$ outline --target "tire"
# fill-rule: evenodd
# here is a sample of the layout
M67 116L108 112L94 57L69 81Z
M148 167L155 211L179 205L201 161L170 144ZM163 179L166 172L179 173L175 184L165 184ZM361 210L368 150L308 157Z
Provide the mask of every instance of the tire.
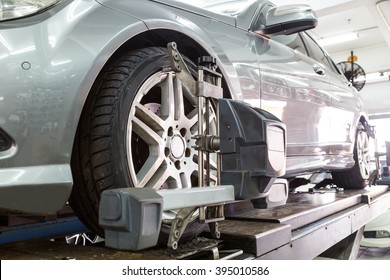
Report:
M332 175L334 184L341 188L348 189L363 189L367 186L370 173L369 143L369 139L367 131L364 126L360 123L357 128L357 130L354 148L354 153L353 157L355 162L354 166L350 170L339 172L333 172Z
M156 190L163 189L189 188L197 186L198 175L197 153L193 147L195 143L193 136L197 134L197 114L195 93L189 91L172 71L163 70L170 66L170 60L166 49L153 47L130 52L108 66L98 78L86 102L77 133L72 159L72 168L75 183L70 200L73 209L89 229L100 236L105 235L98 223L98 214L100 195L104 190L125 187L152 188ZM203 231L204 225L197 222L195 214L180 241L194 237ZM166 240L170 230L169 221L175 217L175 211L163 212L163 223L160 235L161 240ZM185 58L191 72L196 76L196 68L189 60ZM216 130L214 109L211 124L211 130ZM214 169L212 181L216 181L216 174Z

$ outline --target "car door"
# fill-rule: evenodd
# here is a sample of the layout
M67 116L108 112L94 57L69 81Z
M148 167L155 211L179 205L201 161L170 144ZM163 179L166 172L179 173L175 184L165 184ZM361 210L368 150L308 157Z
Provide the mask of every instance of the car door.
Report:
M259 37L258 52L261 77L261 108L272 113L281 119L287 125L287 173L299 172L305 169L314 169L323 164L324 156L327 150L328 134L331 125L327 120L332 98L329 85L329 77L323 64L307 56L307 49L302 40L300 34L296 33L291 35L280 35L269 38Z
M338 112L341 117L342 123L340 123L340 130L338 134L340 136L341 146L337 147L338 151L334 151L338 153L343 153L347 152L352 154L354 145L354 140L356 132L356 127L362 114L365 110L364 103L359 93L345 77L332 60L328 57L333 70L330 73L330 86L334 97L332 100L332 107ZM343 137L343 132L345 132L345 137Z
M358 119L363 106L357 92L349 83L325 51L306 33L302 33L303 40L307 46L310 56L318 60L321 59L325 67L324 69L329 77L329 85L332 96L332 103L325 121L332 123L331 129L328 133L327 140L329 147L329 154L344 154L353 152L353 146L355 130Z

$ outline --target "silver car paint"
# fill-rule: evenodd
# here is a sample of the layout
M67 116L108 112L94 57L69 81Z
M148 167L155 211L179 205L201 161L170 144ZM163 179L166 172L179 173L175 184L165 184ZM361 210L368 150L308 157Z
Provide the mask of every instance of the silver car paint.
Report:
M262 108L274 114L286 123L287 128L288 142L287 150L288 158L287 167L289 175L298 174L321 166L325 169L345 168L345 166L354 166L352 158L355 128L362 111L361 103L355 89L350 87L325 66L301 53L285 47L274 41L264 41L263 53L259 54L261 74L262 96ZM314 71L314 67L319 64L325 71L324 75L319 75ZM293 67L294 71L290 72Z
M253 17L259 6L259 2L252 2L249 9L252 14L244 13L245 17L237 15L235 23L224 15L213 13L176 0L154 0L153 2L164 3L172 6L173 12L170 17L175 19L181 26L173 27L171 21L167 22L161 19L161 12L158 7L153 10L156 16L151 16L148 10L136 11L128 6L126 0L113 1L107 0L98 0L113 8L129 14L137 14L150 29L165 28L184 28L181 32L188 34L186 29L193 29L192 38L202 38L201 43L207 37L207 44L213 48L209 53L219 58L219 65L225 77L229 77L229 81L233 83L231 90L234 99L242 99L254 106L258 106L274 114L286 123L288 130L288 147L287 174L293 175L323 167L325 169L340 169L353 166L352 152L356 125L363 109L357 105L362 103L355 89L342 84L340 77L332 77L338 87L338 91L334 91L335 85L330 84L332 72L328 69L323 77L314 72L314 66L319 63L271 40L248 31L253 23L247 19ZM196 13L210 15L218 20L211 20L206 17L199 17ZM345 98L340 99L340 93L350 96L348 105ZM272 93L265 87L271 87L273 92L279 92L279 94ZM307 122L307 115L314 121ZM282 91L290 91L284 97ZM270 75L272 82L266 80ZM343 109L334 108L334 104ZM261 99L256 98L261 93ZM320 65L325 69L326 65ZM235 80L237 74L239 79Z
M138 20L106 8L94 1L66 1L52 10L24 20L0 24L0 125L15 141L13 149L0 153L0 208L11 209L32 213L46 213L55 212L63 206L69 197L73 182L70 166L73 141L79 118L86 98L91 86L103 65L116 49L131 37L146 30L146 26ZM30 202L22 204L20 200ZM104 17L108 22L101 22ZM43 199L35 199L39 195Z
M291 132L289 152L307 156L291 158L288 163L289 174L317 168L327 162L330 168L342 168L351 164L351 147L360 110L358 104L348 104L354 106L353 118L348 120L352 134L348 136L340 125L344 137L333 142L344 147L338 160L325 154L333 149L329 144L329 137L333 128L326 125L323 131L314 130L313 134L307 135L307 131L318 125L316 121L311 125L298 115L296 110L290 110L290 106L298 106L299 110L310 110L314 119L331 118L335 110L329 106L329 100L344 112L345 108L345 95L353 96L342 84L330 85L327 77L319 77L314 73L307 76L300 74L309 72L312 62L272 41L248 31L251 22L247 18L233 17L202 11L206 16L200 16L196 13L187 11L190 6L176 1L155 1L171 4L167 5L143 0L98 0L65 1L51 10L29 18L0 25L0 126L16 141L13 149L0 153L0 208L43 213L56 211L67 201L73 182L70 170L70 163L73 141L81 112L88 93L96 77L109 57L130 38L148 30L166 29L178 31L190 37L216 58L230 90L232 97L266 109L283 119ZM321 88L322 100L318 103L298 99L282 92L290 87L315 94L309 90ZM22 208L17 199L22 196L26 202ZM33 198L33 194L42 195L40 200ZM295 72L291 73L290 63L294 65ZM309 138L310 147L299 143L307 143ZM174 7L184 5L183 10ZM270 79L272 75L280 80ZM333 88L339 89L336 95ZM355 97L348 102L355 102ZM263 99L261 104L260 93Z

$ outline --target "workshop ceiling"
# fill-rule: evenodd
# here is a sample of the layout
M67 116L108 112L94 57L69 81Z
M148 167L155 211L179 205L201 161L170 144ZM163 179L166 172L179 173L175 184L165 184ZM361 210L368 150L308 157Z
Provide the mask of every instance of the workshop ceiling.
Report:
M390 73L390 0L330 0L326 1L310 0L274 0L273 2L278 5L289 4L307 4L313 7L318 17L319 21L317 28L310 33L318 40L336 36L347 37L354 34L356 36L354 40L327 45L323 46L332 57L336 63L347 60L352 50L358 58L357 63L365 70L366 74L376 74L388 80Z

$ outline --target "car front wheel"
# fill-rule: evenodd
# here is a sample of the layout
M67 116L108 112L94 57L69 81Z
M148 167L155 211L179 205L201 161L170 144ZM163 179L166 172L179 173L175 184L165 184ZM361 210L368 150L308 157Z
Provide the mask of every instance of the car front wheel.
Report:
M72 160L72 166L75 182L70 201L73 208L80 218L91 230L100 235L105 235L98 223L98 215L100 196L104 190L125 187L148 188L155 190L189 188L198 186L198 160L194 137L197 133L197 100L194 93L186 87L173 71L169 71L170 60L166 49L153 47L130 52L110 64L100 76L94 86L86 103L78 130ZM165 211L163 215L161 238L166 239L170 228L169 224L175 215L175 211ZM182 239L195 236L203 230L203 224L197 223L195 215ZM210 124L212 132L216 130L214 113L212 113ZM191 72L196 76L196 70L193 64L185 58ZM216 169L213 169L211 183L216 182Z

